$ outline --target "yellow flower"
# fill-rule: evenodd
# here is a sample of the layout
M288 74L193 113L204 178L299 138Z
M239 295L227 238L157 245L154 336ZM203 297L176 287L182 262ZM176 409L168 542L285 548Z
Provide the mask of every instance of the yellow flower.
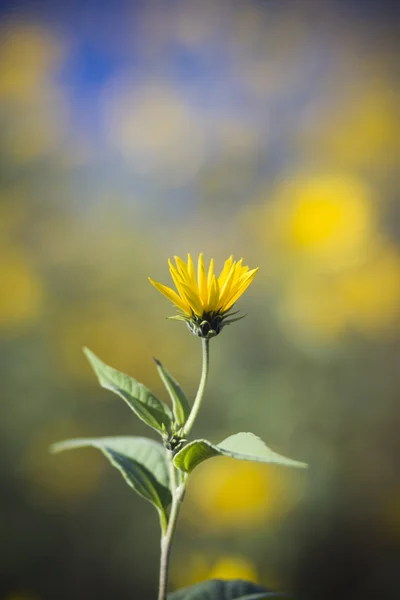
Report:
M169 259L170 272L178 293L163 284L155 282L149 276L149 281L179 309L180 315L171 318L185 321L193 333L201 337L210 338L218 334L224 326L239 319L226 319L237 313L229 313L233 306L250 284L257 272L258 268L250 270L247 266L242 265L243 258L236 262L232 256L227 260L218 278L214 272L214 260L211 259L207 274L202 253L201 253L198 260L197 279L192 258L189 253L187 264L179 257L175 257L176 267Z

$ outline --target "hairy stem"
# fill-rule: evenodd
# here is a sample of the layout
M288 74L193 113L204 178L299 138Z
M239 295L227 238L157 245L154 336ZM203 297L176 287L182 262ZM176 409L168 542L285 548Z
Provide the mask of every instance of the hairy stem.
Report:
M208 374L209 370L209 339L201 338L202 344L202 371L198 390L188 419L184 427L183 432L183 436L186 437L189 433L197 416L203 397L207 381Z

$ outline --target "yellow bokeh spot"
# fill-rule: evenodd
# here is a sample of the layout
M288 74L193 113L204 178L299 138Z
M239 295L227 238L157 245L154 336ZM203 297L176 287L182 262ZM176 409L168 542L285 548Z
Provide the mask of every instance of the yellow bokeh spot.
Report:
M286 287L283 301L280 306L281 321L291 333L296 331L306 337L322 341L331 341L337 338L347 330L357 330L365 334L374 334L383 333L392 327L396 322L400 322L400 257L398 251L391 247L381 247L376 249L363 264L322 277L302 273L301 277L293 277Z
M343 276L338 286L343 302L349 314L349 319L355 327L364 332L374 332L385 329L399 319L400 311L400 257L397 251L392 248L382 248L371 260L360 268Z
M11 22L2 27L0 34L0 99L4 98L11 101L18 100L26 101L27 97L40 93L43 83L51 74L60 57L60 47L46 29L37 26L17 24Z
M299 181L290 186L292 197L287 199L290 205L287 215L288 219L286 234L287 243L296 251L313 254L322 258L347 257L352 257L357 250L364 244L371 225L371 214L368 201L368 192L361 182L353 179L331 176L322 176ZM285 194L290 190L285 190Z
M208 576L208 579L241 579L256 582L258 581L258 573L253 563L241 556L237 555L227 555L220 558L213 566Z
M250 560L238 554L232 555L229 554L223 555L213 562L209 557L202 553L198 552L189 556L182 557L179 562L177 561L172 565L171 580L175 588L180 588L196 584L209 579L240 579L258 582L259 579L256 567Z
M277 189L272 203L267 203L263 213L258 212L249 219L258 232L259 238L263 244L267 243L272 251L279 257L307 268L316 268L321 271L335 269L358 263L363 257L373 238L374 230L374 214L370 190L361 180L349 175L319 174L297 175L290 182L286 181Z
M187 499L188 510L183 513L184 519L197 526L192 513L199 515L199 527L213 530L251 527L265 521L281 517L296 504L301 495L301 490L294 483L289 472L270 465L265 465L244 461L238 461L227 458L219 458L209 462L205 467L199 467L193 476L188 492Z
M45 28L11 22L4 24L0 31L0 101L5 118L2 136L7 157L22 164L40 158L53 152L59 147L66 127L65 96L54 76L60 63L61 49L59 42Z
M2 283L2 292L0 296L0 328L10 330L19 326L35 320L41 313L43 305L43 288L41 280L30 264L28 259L20 252L11 247L1 249L0 268L0 279Z

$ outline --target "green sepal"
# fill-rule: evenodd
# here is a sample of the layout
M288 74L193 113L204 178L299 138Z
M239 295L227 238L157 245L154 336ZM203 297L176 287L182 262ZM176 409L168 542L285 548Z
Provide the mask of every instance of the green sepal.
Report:
M54 453L77 448L93 447L101 451L114 467L118 469L129 486L135 490L139 495L153 504L159 514L162 530L165 531L167 526L167 516L172 499L170 489L170 480L167 456L164 447L158 442L145 437L120 436L114 437L75 439L54 443L49 450Z
M192 315L187 315L183 313L166 318L173 320L180 321L184 321L194 335L207 339L211 339L219 334L225 326L245 318L246 314L236 318L230 318L234 315L239 313L239 311L233 311L231 309L226 312L205 312L201 315L195 315L192 311Z
M224 325L228 325L243 319L248 315L246 314L243 315L232 319L228 319L224 321Z
M142 384L138 382L133 378L105 364L88 348L84 348L83 350L98 378L99 382L102 387L115 393L123 399L139 419L162 435L163 438L167 437L171 431L171 426L173 419L172 413L169 407L163 402L156 398L152 392Z
M176 591L168 595L168 600L275 600L289 597L284 594L268 590L262 586L248 581L240 580L229 580L211 579Z
M184 322L190 321L190 317L189 316L181 315L175 315L166 317L168 320L185 321Z
M171 398L173 408L173 412L176 424L179 428L184 426L189 416L191 411L188 399L179 384L162 364L158 359L154 358L158 372Z
M175 466L186 473L190 473L197 466L206 460L215 457L222 456L226 456L237 459L300 468L307 468L307 464L283 456L276 453L266 446L260 438L249 432L243 432L230 436L215 446L209 441L201 439L193 441L184 446L174 457L174 462Z

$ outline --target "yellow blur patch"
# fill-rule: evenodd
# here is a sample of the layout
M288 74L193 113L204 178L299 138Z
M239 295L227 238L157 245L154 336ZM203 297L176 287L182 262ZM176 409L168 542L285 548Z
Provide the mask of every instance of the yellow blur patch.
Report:
M305 337L321 341L332 341L347 330L356 330L362 333L375 335L387 332L400 318L400 256L395 248L385 246L376 250L365 263L354 268L341 270L336 274L322 277L306 275L295 277L287 283L283 301L280 306L281 322L290 330L291 334L295 331Z
M353 169L376 170L383 167L388 168L398 167L400 154L399 138L400 130L398 115L398 90L394 81L387 77L380 72L378 76L358 79L347 87L347 94L342 100L342 105L335 103L335 113L330 113L328 119L323 115L323 121L316 121L301 140L303 150L309 148L310 141L315 151L328 157L333 162L347 168Z
M339 289L343 303L346 307L349 314L349 319L356 328L364 332L373 332L384 330L400 317L400 257L396 249L387 247L381 249L370 261L357 271L346 274L339 283Z
M281 518L295 506L301 498L303 492L304 478L288 469L280 469L271 465L262 465L246 461L240 461L227 458L219 458L208 462L197 469L193 475L189 486L183 513L183 519L209 534L211 530L251 528L261 523Z
M373 223L369 191L363 183L354 177L329 175L317 175L295 179L290 184L286 184L278 191L274 209L275 217L267 227L272 230L271 235L289 252L298 253L305 258L316 260L327 266L339 266L344 263L357 260L360 250L367 242Z
M174 562L171 574L171 579L175 588L180 588L196 584L209 579L242 579L251 581L257 583L259 579L256 567L249 559L237 554L233 555L227 554L220 557L213 561L203 553L196 553L188 557L186 556ZM184 568L181 567L184 563Z
M215 578L220 579L241 579L256 582L258 581L258 573L253 563L241 556L237 555L225 555L216 562L210 572L208 578L211 579Z
M43 28L29 25L10 23L4 26L0 34L0 99L5 99L13 101L24 100L33 94L40 93L44 82L52 73L60 58L60 47L51 34Z
M2 292L0 295L0 328L10 330L19 326L33 321L39 317L43 308L44 292L41 280L30 264L28 258L21 252L10 247L1 249L0 266L0 280L2 284Z

